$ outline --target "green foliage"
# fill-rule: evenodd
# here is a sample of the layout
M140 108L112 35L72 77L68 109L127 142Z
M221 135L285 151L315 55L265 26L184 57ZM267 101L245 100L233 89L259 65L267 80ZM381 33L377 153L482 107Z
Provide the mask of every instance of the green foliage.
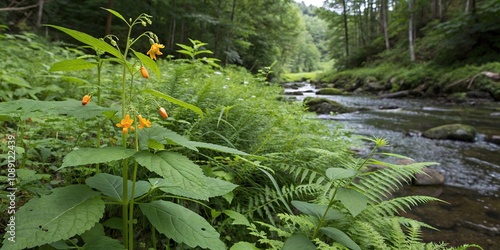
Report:
M84 185L70 185L70 186L54 189L51 194L37 198L32 199L19 209L16 213L16 237L14 242L8 240L9 234L5 234L2 249L20 249L29 248L66 239L75 235L80 234L90 229L96 223L100 220L104 211L104 203L99 196L98 192L93 191L88 187Z
M90 55L72 47L62 48L46 45L42 40L31 35L6 36L1 42L9 53L24 47L33 58L9 57L1 51L3 65L13 64L23 72L16 74L8 67L0 69L5 96L0 105L3 133L16 135L19 161L18 180L20 207L15 247L5 240L4 249L20 249L38 246L42 247L96 249L181 248L237 249L317 247L321 249L371 248L421 246L421 228L429 226L398 216L399 212L435 199L417 196L388 199L385 195L395 190L430 163L419 163L403 166L385 163L371 158L357 159L349 150L353 139L339 129L328 127L303 112L302 104L281 102L282 89L266 81L273 67L261 68L261 74L256 76L239 67L214 68L210 65L182 60L154 61L132 45L140 46L139 37L158 41L158 35L148 32L135 36L134 25L150 24L148 14L131 21L112 10L106 11L126 24L135 38L109 36L102 40L72 29L57 27L84 44ZM236 8L250 7L252 11L268 8L275 14L291 10L283 0L267 4L238 1ZM274 15L267 14L257 18L256 23L274 25L286 20L291 26L300 20L296 16L279 18ZM255 31L233 30L235 36L247 32L248 38L265 45L273 40ZM138 68L143 65L159 77L147 79L141 78ZM41 87L50 91L30 94L15 94L18 87L24 91ZM297 32L287 32L280 40L283 46L294 45L285 40ZM169 114L169 118L157 117L158 107L165 107ZM366 172L367 164L383 165L385 169ZM133 121L126 134L122 132L128 113ZM78 99L90 93L93 100L84 106ZM268 48L253 48L257 59ZM191 18L198 20L210 20L210 16L200 15ZM385 145L384 139L371 140L379 147ZM118 41L130 41L124 48L114 44ZM139 116L152 122L150 128ZM267 62L277 54L261 58ZM40 66L34 62L56 62ZM2 199L1 208L5 210L7 204ZM165 7L169 1L155 3ZM279 55L289 56L290 51ZM200 1L192 1L197 7ZM185 49L195 47L183 45Z

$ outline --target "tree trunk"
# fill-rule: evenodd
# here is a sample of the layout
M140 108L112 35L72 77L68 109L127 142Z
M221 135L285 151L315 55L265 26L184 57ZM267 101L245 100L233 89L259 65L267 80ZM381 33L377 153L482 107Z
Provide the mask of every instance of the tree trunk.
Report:
M38 13L36 25L37 27L41 27L41 26L43 11L44 0L39 0Z
M390 50L390 46L388 34L388 20L387 11L388 9L387 4L387 0L381 0L381 8L380 12L382 25L382 29L384 37L385 44L386 50Z
M346 56L349 56L349 52L348 35L348 28L347 15L347 11L346 0L342 0L343 8L343 14L344 26L345 44L345 50Z
M112 23L113 14L109 12L108 12L106 21L105 30L105 35L107 35L111 33L111 29ZM109 0L107 6L108 9L113 9L114 1L115 0Z
M412 5L413 5L412 0L408 0L408 9L410 14L409 19L409 27L408 31L409 35L409 45L410 59L411 61L415 61L414 42L414 33L413 31L414 27L413 21L414 23L414 17Z
M232 2L232 6L230 18L231 27L228 31L227 34L227 38L225 51L228 52L230 48L230 43L232 35L232 32L231 32L235 14L236 2L236 0L233 0ZM229 62L229 58L228 53L226 53L225 60L225 64L226 66Z
M470 2L469 0L466 0L465 5L465 13L468 13L469 12L469 8Z

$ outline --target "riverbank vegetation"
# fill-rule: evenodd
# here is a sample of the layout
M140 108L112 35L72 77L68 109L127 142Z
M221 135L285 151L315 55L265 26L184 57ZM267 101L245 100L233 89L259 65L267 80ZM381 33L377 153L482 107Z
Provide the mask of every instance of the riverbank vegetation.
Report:
M329 25L328 34L330 55L335 59L335 68L325 72L312 80L343 85L348 85L359 81L363 83L376 81L383 85L388 84L392 85L386 91L392 92L417 89L424 96L431 97L475 91L481 91L494 100L500 100L500 87L497 76L492 78L480 73L487 72L495 74L500 73L500 49L499 45L500 25L497 20L500 13L500 5L495 0L475 1L402 1L398 2L383 0L375 4L365 1L328 1L327 7L315 10Z
M155 25L151 15L123 16L114 10L98 10L112 15L119 24L118 34L100 39L77 30L55 25L43 26L69 39L53 43L30 32L0 34L0 69L0 115L2 138L2 197L15 197L1 200L2 249L168 249L172 248L245 249L401 249L405 248L450 249L445 243L421 242L422 228L434 228L424 223L401 216L403 212L427 202L440 202L436 198L424 196L395 197L391 195L433 162L414 162L386 151L387 141L380 138L365 138L363 143L340 127L328 127L304 111L301 103L284 101L281 88L267 81L273 69L266 64L252 70L232 65L221 66L223 60L216 58L204 40L190 39L173 47L177 54L188 59L172 59L160 35L146 29ZM370 149L368 155L357 155L351 148L362 145Z

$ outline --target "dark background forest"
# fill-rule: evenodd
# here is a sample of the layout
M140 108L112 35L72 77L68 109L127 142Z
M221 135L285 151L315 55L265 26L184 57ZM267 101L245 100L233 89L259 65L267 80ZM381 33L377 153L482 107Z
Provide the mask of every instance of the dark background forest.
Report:
M214 51L214 57L219 58L223 64L238 64L254 72L264 67L273 65L273 70L278 74L285 72L304 72L328 69L341 70L378 65L387 63L405 67L421 63L431 63L432 67L459 67L467 65L478 65L498 61L500 54L500 0L416 0L404 1L382 0L327 0L322 8L286 0L138 0L90 0L82 1L60 0L4 0L0 5L0 23L6 25L11 32L31 31L46 35L51 40L70 40L56 31L45 28L42 24L60 25L85 32L97 37L112 33L119 36L126 31L116 18L100 8L112 8L122 13L124 17L132 17L144 12L152 15L154 24L151 28L166 47L166 53L178 58L182 56L175 52L177 43L186 44L193 39L208 43L207 49ZM144 30L135 30L138 34ZM144 48L148 46L144 40Z

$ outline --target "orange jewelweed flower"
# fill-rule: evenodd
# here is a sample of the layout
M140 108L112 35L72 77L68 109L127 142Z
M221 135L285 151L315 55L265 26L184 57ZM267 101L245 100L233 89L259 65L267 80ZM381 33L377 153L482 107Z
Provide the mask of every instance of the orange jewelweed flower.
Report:
M129 114L126 114L125 118L121 120L121 123L117 123L116 126L119 127L123 128L122 132L124 133L122 134L128 134L128 129L133 130L135 129L132 125L134 121L130 118Z
M155 43L153 43L150 48L150 49L146 54L150 56L153 60L157 60L156 55L161 55L164 53L160 52L161 47L162 48L165 48L165 46L161 44Z
M140 70L142 77L148 79L149 77L149 75L147 69L145 67L141 66L140 69Z
M151 122L147 119L144 118L140 115L138 115L139 120L140 124L138 126L139 130L140 129L147 127L151 127Z
M82 106L84 106L90 102L91 96L92 95L84 95L82 99Z
M160 107L158 111L159 111L160 116L165 119L168 118L168 115L166 111L163 107Z

